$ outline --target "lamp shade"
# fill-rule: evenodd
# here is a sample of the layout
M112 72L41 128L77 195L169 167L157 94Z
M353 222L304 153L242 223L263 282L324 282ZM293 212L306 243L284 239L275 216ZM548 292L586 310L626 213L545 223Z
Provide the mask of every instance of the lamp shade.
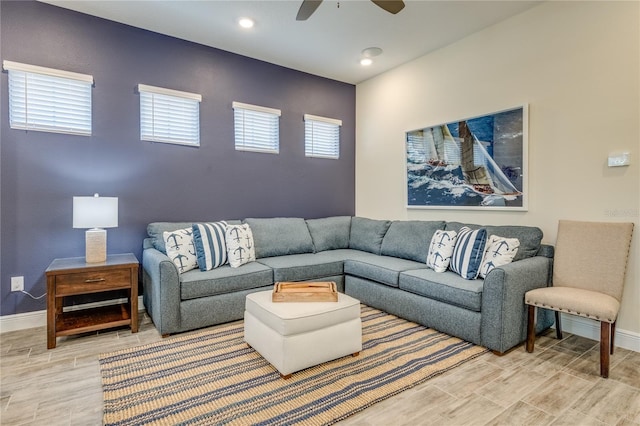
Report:
M73 228L109 228L118 226L118 197L99 197L97 193L93 196L83 196L73 197Z

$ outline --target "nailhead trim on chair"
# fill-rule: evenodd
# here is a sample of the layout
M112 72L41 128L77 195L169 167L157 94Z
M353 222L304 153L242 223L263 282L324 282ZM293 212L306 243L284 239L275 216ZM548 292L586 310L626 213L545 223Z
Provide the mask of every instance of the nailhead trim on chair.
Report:
M552 306L547 306L546 304L542 304L529 301L525 301L526 304L531 305L542 308L551 309L555 311L565 312L571 314L596 320L601 321L605 321L611 323L615 322L615 319L605 319L601 320L599 316L590 315L584 314L566 309L559 308L555 308Z

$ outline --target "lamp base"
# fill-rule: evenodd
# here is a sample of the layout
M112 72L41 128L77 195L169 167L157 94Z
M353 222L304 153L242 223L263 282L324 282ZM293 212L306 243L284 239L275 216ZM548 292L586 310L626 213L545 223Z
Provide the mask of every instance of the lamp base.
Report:
M97 228L88 230L85 233L86 255L86 263L97 263L106 261L106 230Z

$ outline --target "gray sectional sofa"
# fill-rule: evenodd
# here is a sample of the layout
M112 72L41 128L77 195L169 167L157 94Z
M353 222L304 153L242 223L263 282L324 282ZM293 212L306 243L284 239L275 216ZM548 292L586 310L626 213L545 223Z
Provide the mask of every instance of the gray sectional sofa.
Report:
M525 291L550 285L553 254L553 247L541 243L542 231L536 227L514 226L486 226L487 234L519 239L520 247L513 262L490 271L484 279L467 280L452 271L439 273L427 267L425 262L432 236L436 230L458 230L464 225L477 230L478 225L439 221L393 221L342 216L317 219L288 218L244 219L252 230L257 260L235 268L225 265L209 271L192 270L181 274L166 254L162 233L191 226L192 222L158 222L149 224L143 252L143 296L145 306L159 332L165 335L241 319L244 311L245 296L252 292L272 289L276 281L335 281L340 291L359 299L362 303L502 353L524 341L526 336ZM553 316L541 309L537 323L539 331L553 324Z

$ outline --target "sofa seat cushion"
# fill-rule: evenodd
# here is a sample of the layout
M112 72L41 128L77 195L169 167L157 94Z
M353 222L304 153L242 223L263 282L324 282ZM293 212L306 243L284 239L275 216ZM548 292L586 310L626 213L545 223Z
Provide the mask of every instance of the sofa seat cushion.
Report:
M287 281L302 281L318 279L343 274L343 258L338 255L331 256L332 251L315 254L298 254L258 259L258 262L273 269L274 282Z
M482 294L484 281L480 279L472 280L466 280L454 272L450 271L442 273L438 273L430 269L421 269L402 272L399 279L399 288L406 291L477 312L481 311Z
M272 285L274 284L272 268L257 262L250 262L237 268L233 268L227 264L215 269L208 271L192 270L180 275L181 299L186 300L229 293Z
M426 263L422 263L409 260L386 256L374 256L370 258L350 259L345 260L344 269L345 274L367 279L393 287L399 287L399 276L402 271L412 270L422 268L427 268Z

